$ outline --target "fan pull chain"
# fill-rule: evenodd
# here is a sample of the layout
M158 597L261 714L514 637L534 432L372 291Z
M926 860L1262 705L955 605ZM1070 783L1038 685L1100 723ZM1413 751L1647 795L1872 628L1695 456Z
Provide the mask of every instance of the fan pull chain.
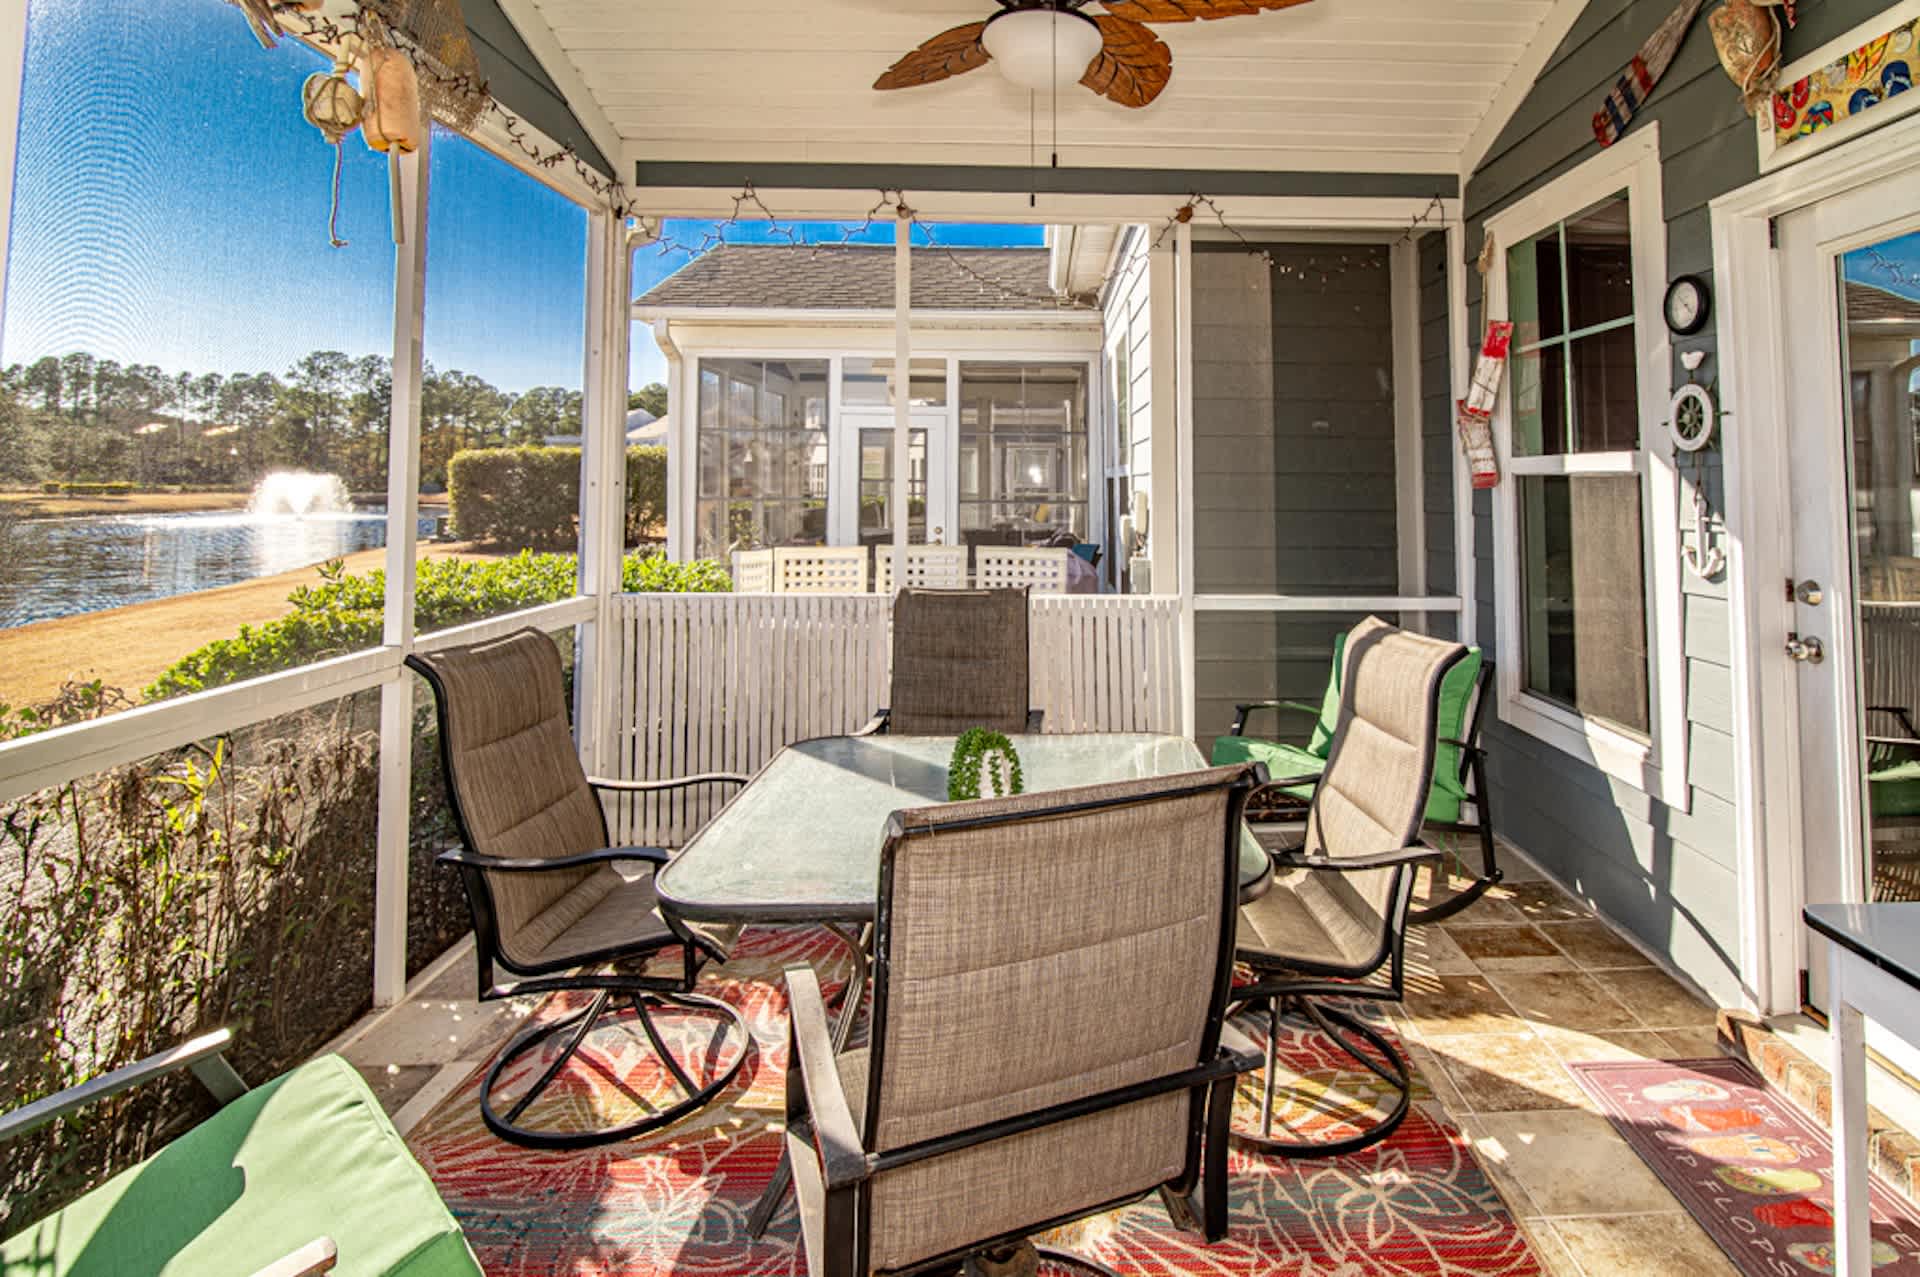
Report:
M339 236L338 225L340 210L344 156L344 135L334 141L336 152L331 188L331 200L328 224L328 232L331 247L336 248L348 247L348 242Z
M1059 166L1058 151L1058 110L1059 96L1058 49L1059 10L1055 8L1052 12L1050 25L1052 70L1051 105L1051 167L1057 170Z
M1030 197L1030 208L1037 208L1037 101L1035 91L1030 90L1029 97L1030 151L1029 155Z

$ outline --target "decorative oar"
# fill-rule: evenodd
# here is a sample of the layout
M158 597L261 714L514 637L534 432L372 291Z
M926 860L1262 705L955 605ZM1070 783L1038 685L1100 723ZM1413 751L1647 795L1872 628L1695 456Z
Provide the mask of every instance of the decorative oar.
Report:
M1602 147L1609 146L1623 135L1655 86L1667 70L1702 4L1702 0L1683 0L1644 44L1593 117L1594 134Z

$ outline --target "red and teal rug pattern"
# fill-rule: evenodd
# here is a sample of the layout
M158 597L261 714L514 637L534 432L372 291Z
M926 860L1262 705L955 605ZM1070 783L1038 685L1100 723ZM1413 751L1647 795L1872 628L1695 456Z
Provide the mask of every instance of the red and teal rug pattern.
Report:
M478 1075L468 1081L416 1127L408 1140L459 1221L486 1271L496 1277L687 1274L763 1277L805 1273L791 1197L758 1242L747 1236L746 1219L776 1161L787 1043L781 969L803 960L819 971L831 997L848 972L839 943L823 930L762 928L747 931L729 964L704 973L701 988L742 1008L754 1039L741 1073L719 1102L664 1132L618 1145L572 1152L533 1151L506 1144L484 1130L477 1108ZM1232 1151L1231 1235L1216 1246L1174 1227L1155 1198L1060 1231L1048 1240L1126 1273L1166 1277L1427 1277L1433 1275L1527 1277L1544 1272L1512 1215L1436 1105L1422 1101L1393 1138L1363 1153L1336 1159L1289 1161ZM545 1116L565 1121L564 1109L598 1122L671 1094L671 1083L644 1050L644 1038L620 1024L593 1036L573 1091L555 1097ZM1373 1095L1369 1076L1303 1030L1291 1030L1280 1046L1282 1060L1306 1081L1286 1117L1298 1131L1334 1135ZM673 1028L687 1044L709 1045L704 1024ZM556 998L539 1014L557 1014L567 1005Z
M1685 1061L1640 1061L1573 1064L1570 1069L1624 1138L1745 1275L1767 1277L1833 1273L1832 1152L1829 1136L1739 1060L1717 1058ZM1876 1175L1871 1190L1875 1277L1920 1277L1920 1217Z

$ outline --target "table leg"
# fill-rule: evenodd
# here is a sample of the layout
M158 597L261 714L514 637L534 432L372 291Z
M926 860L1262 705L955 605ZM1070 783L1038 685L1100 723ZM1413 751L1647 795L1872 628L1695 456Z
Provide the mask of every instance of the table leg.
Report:
M1869 1277L1871 1270L1871 1208L1868 1169L1868 1135L1864 1033L1862 1014L1849 1003L1845 977L1851 959L1837 944L1830 947L1829 1005L1832 1088L1832 1135L1834 1162L1835 1273L1841 1277Z
M844 1050L864 999L870 962L867 951L871 940L872 926L865 926L856 934L837 924L827 924L826 928L845 944L853 961L853 970L843 991L841 1005L831 1034L835 1053ZM749 1212L747 1223L749 1235L756 1239L763 1236L773 1216L785 1199L791 1185L792 1171L783 1141L783 1150L768 1184Z

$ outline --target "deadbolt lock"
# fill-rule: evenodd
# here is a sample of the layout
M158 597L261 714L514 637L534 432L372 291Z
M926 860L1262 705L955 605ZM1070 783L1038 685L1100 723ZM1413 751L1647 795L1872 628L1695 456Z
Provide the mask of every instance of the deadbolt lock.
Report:
M1819 606L1824 600L1824 591L1820 584L1811 578L1797 583L1792 592L1795 600L1805 606Z

